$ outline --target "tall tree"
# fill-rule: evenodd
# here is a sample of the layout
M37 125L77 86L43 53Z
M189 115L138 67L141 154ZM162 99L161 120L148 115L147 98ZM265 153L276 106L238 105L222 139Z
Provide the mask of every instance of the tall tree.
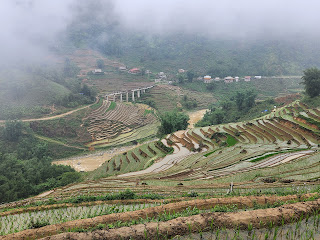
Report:
M193 79L195 75L196 74L192 71L188 71L187 74L187 78L189 82L192 82Z
M105 65L104 62L104 60L103 59L99 59L95 62L97 63L97 67L100 69L103 69Z
M302 78L303 82L301 83L305 85L305 90L307 95L308 95L312 98L318 96L320 93L320 71L319 69L314 67L315 68L311 68L307 69L303 72L304 74Z
M21 121L14 120L12 121L6 121L4 131L4 136L7 140L12 141L17 141L18 139L22 134L23 125Z

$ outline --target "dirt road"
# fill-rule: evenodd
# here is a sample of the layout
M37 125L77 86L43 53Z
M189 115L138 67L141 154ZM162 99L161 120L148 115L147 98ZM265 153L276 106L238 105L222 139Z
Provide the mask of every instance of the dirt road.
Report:
M50 120L64 117L65 116L66 116L78 111L89 107L96 103L96 102L90 105L85 106L69 111L68 112L57 115L46 117L31 119L24 119L20 121L25 122L39 121ZM4 123L8 120L0 120L0 123Z

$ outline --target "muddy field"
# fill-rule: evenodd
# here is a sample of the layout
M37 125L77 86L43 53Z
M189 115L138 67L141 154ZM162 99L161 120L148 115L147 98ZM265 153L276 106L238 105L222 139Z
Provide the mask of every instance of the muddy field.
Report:
M104 162L108 161L113 157L119 154L121 154L137 147L141 145L142 144L138 144L138 145L119 147L121 148L114 148L110 150L98 152L96 153L83 156L60 160L52 162L53 164L62 165L66 165L70 166L79 172L81 171L85 172L90 171L92 171L100 167Z

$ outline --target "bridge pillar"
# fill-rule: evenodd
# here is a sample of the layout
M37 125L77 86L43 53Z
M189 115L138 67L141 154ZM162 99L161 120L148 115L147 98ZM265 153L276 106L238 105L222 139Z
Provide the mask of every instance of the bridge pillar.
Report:
M137 92L138 94L137 95L139 99L140 97L140 89L139 88Z
M126 100L128 103L129 99L129 92L126 92Z
M115 103L116 100L116 95L115 93L113 99Z
M147 92L146 91L145 87L144 89L143 87L143 93Z
M120 102L124 101L123 100L123 97L121 92L120 94Z
M132 101L135 101L134 90L132 90Z
M109 100L109 96L107 94L106 99L108 102Z

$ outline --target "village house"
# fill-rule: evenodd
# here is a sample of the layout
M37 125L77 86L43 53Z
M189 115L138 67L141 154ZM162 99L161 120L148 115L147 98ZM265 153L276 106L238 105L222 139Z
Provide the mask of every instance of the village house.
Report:
M196 78L197 81L203 81L203 77L199 76L201 77Z
M234 80L234 78L230 76L228 76L224 78L224 82L227 83L232 83Z
M123 66L121 66L120 68L119 66L119 71L127 71L127 68Z
M211 76L207 75L203 77L204 81L204 83L211 83L212 81L212 80Z
M104 74L105 73L101 70L103 69L94 69L92 72L93 74L98 75Z
M239 77L237 76L234 78L235 82L239 82Z
M141 70L138 68L133 68L129 70L128 73L133 74L137 74L141 73Z
M185 70L183 69L179 69L178 72L181 73L185 73Z
M244 81L248 82L251 81L251 76L245 76L244 79Z
M167 76L163 73L165 72L159 72L158 75L159 78L162 79L167 79Z
M220 77L216 77L215 76L214 81L220 81L221 80Z
M263 77L261 76L254 76L254 79L261 79Z

